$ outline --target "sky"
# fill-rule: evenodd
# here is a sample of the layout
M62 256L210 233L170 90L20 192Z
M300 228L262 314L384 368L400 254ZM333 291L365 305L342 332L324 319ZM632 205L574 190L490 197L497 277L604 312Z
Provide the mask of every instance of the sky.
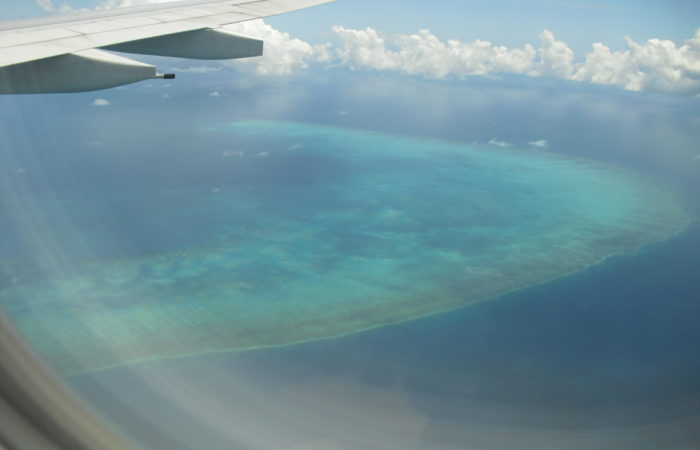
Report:
M548 29L558 35L577 51L588 50L593 42L601 41L612 47L621 46L623 35L638 41L656 37L679 42L692 36L696 28L700 26L700 2L692 0L509 0L476 1L472 0L441 0L437 2L427 2L412 0L339 0L331 7L313 9L272 19L271 23L305 40L319 39L329 32L330 25L341 25L352 28L363 28L369 26L389 34L414 32L427 27L442 39L452 38L462 40L487 39L502 45L519 46L531 39L544 29ZM64 5L76 8L93 8L97 5L122 5L148 3L154 0L5 0L0 7L0 15L5 20L42 15L42 6L53 5L57 11Z
M447 0L432 2L409 0L341 0L332 4L258 21L232 25L232 29L266 39L266 56L252 61L181 65L175 68L190 70L248 70L263 75L285 76L310 67L326 69L341 66L351 69L405 74L430 79L464 79L477 76L523 75L529 77L545 77L616 86L633 91L653 91L695 96L700 94L700 2L690 0L642 1L620 0L577 1L573 0L495 0L491 1ZM80 10L165 2L169 0L8 0L0 5L0 17L7 20Z

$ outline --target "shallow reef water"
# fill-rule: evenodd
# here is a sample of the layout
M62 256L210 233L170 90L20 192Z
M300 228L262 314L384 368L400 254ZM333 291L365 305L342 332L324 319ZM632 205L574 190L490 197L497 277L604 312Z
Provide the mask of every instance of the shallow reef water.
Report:
M140 212L130 219L129 239L116 240L120 226L58 194L25 200L44 220L67 224L49 228L58 247L55 258L34 265L19 258L3 261L0 304L45 359L61 373L82 372L147 359L285 345L343 335L457 308L580 271L610 256L632 252L645 243L662 240L684 229L691 219L676 195L664 185L620 167L535 150L484 147L310 124L267 121L244 121L210 127L207 132L230 144L217 155L217 170L229 171L228 182L213 185L110 193L93 201L106 207ZM95 249L125 243L137 249L125 255ZM158 241L159 247L138 243Z

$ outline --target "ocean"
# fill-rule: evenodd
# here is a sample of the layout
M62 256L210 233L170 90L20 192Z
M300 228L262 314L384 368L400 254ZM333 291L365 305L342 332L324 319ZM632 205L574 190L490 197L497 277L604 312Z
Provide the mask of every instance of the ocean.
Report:
M696 146L700 113L696 100L521 78L456 83L338 73L317 75L304 82L212 80L224 99L190 87L164 101L160 86L112 92L112 106L95 111L88 100L95 94L3 99L2 109L16 111L2 135L2 217L3 239L2 305L36 347L86 401L135 441L158 448L479 449L696 448L700 418L700 279L700 227L696 219L700 169ZM243 303L225 314L210 313L222 296L213 287L232 282ZM231 352L231 330L245 325L245 344ZM495 279L508 289L475 288L479 282ZM94 335L119 344L114 350L94 345ZM205 285L210 290L193 305L191 293ZM353 307L359 311L353 321L343 317ZM410 312L416 304L437 306ZM154 310L170 320L152 320ZM463 159L477 151L483 158Z

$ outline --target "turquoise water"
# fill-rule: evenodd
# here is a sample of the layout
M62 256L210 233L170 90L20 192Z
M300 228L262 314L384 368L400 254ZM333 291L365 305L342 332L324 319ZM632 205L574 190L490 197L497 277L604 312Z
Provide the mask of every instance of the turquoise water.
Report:
M16 259L3 261L2 306L46 360L62 373L76 373L148 359L284 345L334 337L454 309L583 270L610 256L635 252L641 244L662 240L683 230L691 220L672 191L660 184L621 167L525 149L498 149L311 124L268 121L241 121L200 130L227 145L207 150L206 156L229 175L208 186L126 189L95 194L80 200L57 193L26 196L23 208L37 212L33 231L51 230L43 245L53 248L55 257L43 261ZM126 222L132 229L128 237L113 232ZM133 236L140 236L145 245L133 244Z

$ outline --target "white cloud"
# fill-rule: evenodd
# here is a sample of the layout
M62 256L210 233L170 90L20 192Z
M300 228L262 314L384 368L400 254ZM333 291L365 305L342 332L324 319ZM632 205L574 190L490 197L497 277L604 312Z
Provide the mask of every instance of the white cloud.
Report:
M335 49L336 57L344 64L354 69L365 68L380 70L393 70L433 78L443 78L447 76L454 76L461 78L471 75L484 75L495 72L504 73L518 73L532 69L535 51L530 44L521 49L509 49L503 46L495 46L487 41L476 40L470 44L450 39L445 44L428 30L420 30L417 34L407 35L397 35L393 40L393 50L388 47L386 39L378 32L371 28L360 30L347 29L339 25L331 28L341 40L341 46Z
M496 138L492 138L492 139L488 141L488 144L502 148L506 148L511 147L514 145L510 143L505 141L497 140Z
M650 39L643 43L638 43L629 38L625 38L625 50L613 52L602 43L594 43L592 52L588 53L584 62L580 64L571 78L575 80L617 85L629 90L653 90L683 94L696 95L700 94L700 29L698 29L694 37L687 40L679 48L672 40Z
M329 44L312 45L302 40L293 38L287 33L280 32L261 20L252 20L231 25L224 27L228 30L248 36L264 40L264 53L261 57L241 59L222 63L237 69L262 75L287 75L299 69L307 68L310 62L330 62Z
M210 93L209 92L209 96L214 97L221 97L221 95L218 91L214 91Z
M563 42L557 41L552 33L545 29L540 35L541 46L539 50L540 59L539 64L534 71L529 73L532 75L540 75L564 78L570 77L574 70L574 63L573 65L574 56L573 51Z
M495 45L487 41L462 42L455 40L441 41L428 30L420 30L417 34L399 35L389 40L372 28L357 30L334 25L333 30L342 43L332 50L338 61L352 69L367 69L396 71L431 78L445 78L449 77L461 79L474 75L493 75L506 73L559 78L620 86L628 90L654 90L681 94L700 95L700 28L695 36L679 46L669 40L651 39L641 44L625 37L626 49L614 52L601 43L593 44L593 50L582 60L577 62L574 53L564 42L558 41L550 31L546 30L540 35L540 47L536 50L530 43L516 49Z
M539 148L547 148L548 146L548 141L543 139L539 139L541 140L537 140L528 142L528 145Z
M106 99L102 98L96 98L92 103L93 106L110 106L111 104L111 102Z

